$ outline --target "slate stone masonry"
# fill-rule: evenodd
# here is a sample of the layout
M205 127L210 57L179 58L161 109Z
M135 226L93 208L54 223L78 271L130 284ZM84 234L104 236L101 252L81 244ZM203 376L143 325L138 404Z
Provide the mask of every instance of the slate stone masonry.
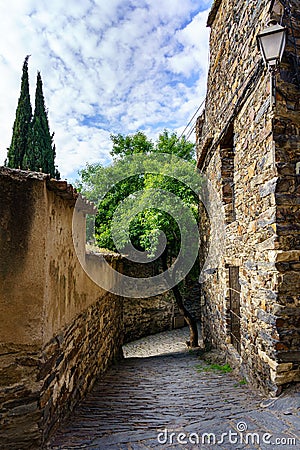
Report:
M207 347L219 347L226 351L228 360L235 365L250 379L263 389L276 394L288 383L300 381L300 324L299 319L300 293L300 194L299 178L300 156L300 91L299 87L300 21L299 1L295 0L288 2L263 0L255 2L221 0L214 2L208 21L211 28L210 45L210 63L205 111L196 123L198 167L211 181L223 204L223 216L226 227L225 248L221 249L222 258L213 275L202 287L203 319L203 334ZM264 68L255 38L271 18L288 27L288 41L277 78L276 106L272 108L269 101L270 91L268 71ZM201 215L202 263L210 243L217 250L220 242L210 242L210 224L205 212ZM231 310L234 280L229 275L238 272L238 291L239 304L235 313Z
M78 242L77 252L85 258L85 214L94 207L81 198L80 210L74 208L78 195L74 189L64 181L51 180L44 174L5 168L0 168L0 247L3 251L0 268L0 448L11 449L40 449L50 434L92 387L97 377L104 372L111 363L122 356L123 332L123 298L107 293L91 280L83 269L75 251L72 237L74 233L81 237ZM88 261L102 277L107 276L100 259L95 257ZM72 229L73 218L76 226Z
M171 290L149 298L124 298L123 303L124 343L130 342L139 338L167 330L184 326L185 322L177 307L174 296ZM187 278L182 289L184 300L184 304L188 310L198 322L200 319L200 308L199 283L191 280ZM119 265L119 271L131 277L139 277L150 278L157 273L157 262L145 264L138 264L122 258Z

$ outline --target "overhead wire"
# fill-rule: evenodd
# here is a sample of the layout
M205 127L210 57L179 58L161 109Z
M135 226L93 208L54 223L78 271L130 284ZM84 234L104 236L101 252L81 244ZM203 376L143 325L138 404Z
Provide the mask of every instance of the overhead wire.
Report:
M196 122L196 120L194 121L195 116L196 116L202 107L205 101L205 97L199 106L190 120L179 137L178 139L180 140L185 134L186 131L190 126L192 123L192 127L193 129ZM191 132L190 131L189 136L193 133Z
M190 129L190 130L187 134L186 138L188 141L190 137L195 130L196 122L197 121L194 121L191 126Z

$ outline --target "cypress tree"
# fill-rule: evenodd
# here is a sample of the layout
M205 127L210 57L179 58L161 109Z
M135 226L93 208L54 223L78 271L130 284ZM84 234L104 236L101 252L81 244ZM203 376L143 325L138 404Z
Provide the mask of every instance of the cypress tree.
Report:
M11 168L17 168L24 169L24 157L27 146L29 132L32 115L32 110L30 100L28 72L28 60L31 55L27 55L23 64L23 71L21 81L21 90L16 112L16 115L13 127L13 133L10 147L8 148L7 161L7 166Z
M35 109L29 133L28 144L24 160L24 164L31 170L36 171L41 171L50 174L51 177L59 178L59 173L55 168L55 146L53 143L54 132L52 135L50 133L47 112L46 112L42 80L40 72L38 72L37 77L35 99Z

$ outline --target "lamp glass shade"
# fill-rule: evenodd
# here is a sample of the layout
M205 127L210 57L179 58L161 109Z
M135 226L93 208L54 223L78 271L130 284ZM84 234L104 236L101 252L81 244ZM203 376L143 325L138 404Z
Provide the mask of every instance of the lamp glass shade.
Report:
M257 37L258 44L264 60L266 64L270 66L275 65L281 61L283 54L286 42L286 28L285 28L278 24L265 28Z

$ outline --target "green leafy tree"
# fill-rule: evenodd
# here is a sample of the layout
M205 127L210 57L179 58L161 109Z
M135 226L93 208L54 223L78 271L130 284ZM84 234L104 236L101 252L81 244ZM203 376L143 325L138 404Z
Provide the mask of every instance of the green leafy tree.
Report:
M98 164L88 166L80 172L81 179L78 184L79 189L91 200L96 201L102 197L100 192L107 192L106 186L110 186L112 176L118 171L122 173L122 160L127 161L130 155L143 154L147 161L147 155L152 154L168 153L171 157L159 166L159 171L154 174L150 167L148 172L137 174L127 173L127 177L115 185L98 204L98 212L95 223L96 240L99 246L113 250L117 250L112 237L112 219L119 204L125 199L127 203L120 215L120 219L113 234L122 248L126 249L129 240L138 250L149 251L149 257L153 257L159 245L160 230L165 233L167 244L160 258L163 271L167 271L168 267L176 257L179 251L181 242L181 234L178 226L172 215L158 208L144 206L153 200L153 195L157 196L154 203L158 205L166 199L160 198L160 190L168 191L178 197L194 217L198 220L198 197L185 183L167 175L170 166L174 165L174 172L180 172L181 168L177 158L172 159L173 154L187 161L194 161L194 145L183 138L179 139L174 132L171 136L166 129L159 137L155 144L141 132L129 136L117 135L111 135L113 146L111 153L114 159L112 166L104 167ZM196 322L184 305L183 298L180 287L176 284L172 289L176 301L190 328L190 345L194 347L198 345L198 334ZM136 207L140 210L130 221L129 235L122 232L129 220L127 211L134 211ZM175 209L174 205L170 205L170 210ZM125 165L125 170L129 167Z
M154 145L152 141L148 139L146 135L143 132L139 131L133 135L125 135L119 134L110 136L113 143L113 147L111 153L114 158L121 158L129 155L141 153L144 154L148 154L154 150Z
M178 138L176 133L169 134L168 130L164 130L164 132L159 135L155 150L158 153L168 153L173 154L187 161L192 161L195 157L195 146L192 142L187 141L185 135Z
M38 72L37 77L35 99L35 109L28 136L28 144L25 152L24 161L24 166L29 169L35 171L41 171L50 174L51 177L59 178L59 174L55 167L55 146L53 142L53 138L54 134L50 134L47 112L46 112L42 80L40 72Z
M9 168L17 168L24 169L24 156L27 148L28 138L32 116L32 110L30 100L28 70L28 60L30 55L27 55L23 64L23 71L21 81L21 90L16 112L16 115L13 127L13 133L10 147L8 149L7 161L6 163Z

